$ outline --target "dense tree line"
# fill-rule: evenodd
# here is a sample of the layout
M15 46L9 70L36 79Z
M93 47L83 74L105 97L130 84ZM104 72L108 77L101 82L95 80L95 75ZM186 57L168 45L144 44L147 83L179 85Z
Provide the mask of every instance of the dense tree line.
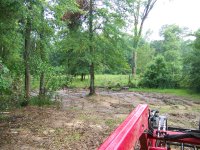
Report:
M0 96L6 99L6 97L13 102L23 99L27 102L33 88L39 89L39 93L40 97L45 96L49 91L54 90L62 86L68 86L75 76L81 76L81 80L84 80L86 75L90 75L90 94L95 94L94 74L134 74L133 78L137 78L140 86L154 88L177 88L181 87L192 88L200 92L200 80L199 69L200 63L199 59L200 51L200 47L199 43L200 37L199 30L195 33L189 33L187 29L179 27L176 25L166 25L162 27L160 33L162 40L152 41L147 40L142 34L144 23L150 12L156 4L156 0L124 0L120 1L110 0L94 1L96 0L51 0L47 1L39 0L20 0L16 1L10 0L5 0L0 2ZM194 36L196 40L184 40L185 37L190 35ZM132 34L126 32L126 28L133 29ZM34 87L34 81L37 81L36 87Z
M146 69L141 82L141 86L157 88L190 88L199 91L199 82L198 82L200 78L198 70L199 62L199 45L197 44L199 39L199 31L193 34L189 33L188 29L180 27L176 25L166 25L161 28L160 33L164 40L156 41L151 41L151 45L155 50L154 58ZM184 40L184 37L192 36L195 37L195 41L189 40Z

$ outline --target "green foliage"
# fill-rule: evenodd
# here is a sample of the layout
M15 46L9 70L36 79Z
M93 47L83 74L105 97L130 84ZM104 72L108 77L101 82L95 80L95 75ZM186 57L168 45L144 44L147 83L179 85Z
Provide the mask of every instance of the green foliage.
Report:
M11 92L8 94L0 95L0 110L3 111L10 110L14 108L20 108L21 106L21 104L24 100L25 99L21 96L20 95L16 96L15 94L11 94Z
M161 88L174 87L173 79L172 79L166 63L163 56L157 56L154 60L148 67L141 81L140 85L144 87L155 88Z
M56 55L60 55L60 60L59 64L65 66L65 70L67 74L74 75L88 74L89 72L89 55L87 51L88 47L87 38L87 34L85 33L80 33L80 31L71 31L69 35L67 36L62 40L57 43L59 46L59 50Z
M10 117L8 115L0 114L0 122L3 122L6 121L4 122L9 121Z
M2 92L4 92L8 91L11 84L11 79L9 75L9 71L7 67L3 64L1 60L0 61L0 95L4 93Z
M123 28L125 22L118 13L114 12L110 12L110 5L104 1L103 0L103 4L105 2L105 7L101 8L95 8L93 19L93 42L91 43L89 39L88 28L89 30L88 20L89 22L89 16L85 15L86 19L82 22L85 26L80 25L75 28L70 28L69 21L58 34L59 39L56 44L57 50L56 55L59 56L59 63L56 63L56 65L64 65L68 74L73 75L89 74L89 64L94 61L95 71L97 73L127 73L130 69L126 58L125 53L128 53L124 43L123 34L120 29ZM91 54L89 49L92 44L93 50L93 54Z
M165 25L167 26L163 26L163 27L161 30L161 34L164 38L163 45L162 44L163 50L163 55L167 63L167 66L171 75L172 75L174 81L175 79L177 82L179 78L180 79L182 75L182 67L181 50L181 43L183 42L181 37L183 30L179 26L175 25Z
M61 88L67 87L70 86L70 85L72 81L72 77L68 75L67 76L65 75L59 75L61 76L54 75L56 76L52 76L48 83L47 88L48 91L55 91Z
M46 92L52 92L57 90L63 87L67 87L71 84L72 80L72 76L68 75L64 75L64 69L61 67L48 67L46 70L46 80L45 82Z
M150 44L144 41L144 42L139 46L137 51L138 51L137 55L138 59L137 57L138 61L137 59L138 74L139 72L140 74L144 73L150 61L151 62L153 60L155 52L155 48L154 50L151 46L150 48Z
M12 100L11 101L10 97L6 96L0 96L0 110L3 111L1 110L6 110L10 109L13 105Z
M20 32L20 27L17 22L20 17L22 6L21 0L17 1L10 0L0 1L0 40L0 60L4 61L3 62L10 71L10 75L19 75L21 72L19 68L22 67L21 64L21 50L22 46L21 41L22 43L22 37Z
M189 78L190 86L196 90L196 91L200 92L200 43L199 45L200 41L200 29L196 34L196 40L194 42L194 48L191 53L190 60L190 65L191 65L189 74Z
M42 107L43 106L47 106L55 104L54 100L53 102L49 97L46 96L42 97L37 96L39 97L35 96L37 97L33 97L28 101L28 105L37 106Z
M151 42L153 43L151 45L155 48L157 56L158 55L162 55L164 58L166 62L166 67L169 75L168 76L169 81L170 81L169 85L166 85L166 87L179 87L181 83L183 86L183 83L179 81L183 81L183 52L183 48L184 42L182 37L184 29L179 27L179 26L173 24L171 25L166 25L161 28L160 34L163 38L163 40Z
M132 80L131 78L129 82L128 85L128 87L131 88L137 88L138 87L140 82L138 77L136 77L132 78L132 76L131 76Z

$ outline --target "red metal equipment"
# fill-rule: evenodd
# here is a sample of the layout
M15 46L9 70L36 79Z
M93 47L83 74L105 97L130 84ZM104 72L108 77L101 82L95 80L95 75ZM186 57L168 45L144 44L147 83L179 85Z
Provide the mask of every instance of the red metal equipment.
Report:
M146 104L141 104L136 107L120 126L108 137L98 150L171 150L171 146L174 145L179 146L182 150L186 147L190 147L195 150L200 150L200 130L192 130L175 128L167 127L167 118L164 116L158 116L158 111L150 111Z

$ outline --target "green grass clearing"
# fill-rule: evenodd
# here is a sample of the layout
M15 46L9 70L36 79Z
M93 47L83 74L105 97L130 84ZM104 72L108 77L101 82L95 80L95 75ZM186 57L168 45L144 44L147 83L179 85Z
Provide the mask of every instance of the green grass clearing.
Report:
M128 75L109 75L105 74L107 75L95 75L95 86L98 87L114 87L119 85L120 86L126 86L128 85L128 81L129 77ZM89 77L90 76L86 76L86 79L83 81L82 82L80 76L79 76L75 78L74 78L71 85L70 86L70 87L79 88L85 88L89 87L90 82Z

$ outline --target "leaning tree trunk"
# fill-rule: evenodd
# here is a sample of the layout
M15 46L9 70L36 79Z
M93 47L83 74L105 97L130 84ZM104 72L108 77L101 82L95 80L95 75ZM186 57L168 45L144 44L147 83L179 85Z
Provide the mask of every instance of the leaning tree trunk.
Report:
M30 79L31 81L30 76L30 67L29 62L31 43L31 19L29 18L28 17L25 31L25 46L24 55L25 71L25 98L29 99L30 95Z
M135 34L134 41L133 40L134 44L134 47L132 59L132 73L133 77L136 77L137 73L137 52L139 41L141 35L139 35L138 36L136 32ZM137 33L137 31L137 29L136 27L135 31L136 30Z
M94 78L94 59L93 55L94 57L93 42L93 0L90 0L89 16L89 36L90 44L89 48L91 57L90 72L90 91L89 95L91 95L95 94Z
M144 2L140 0L138 1L133 2L135 3L135 7L133 12L134 22L134 46L132 64L133 64L132 69L133 76L135 77L137 73L137 52L139 41L141 37L144 23L148 16L150 12L154 6L157 1L158 0L149 0L143 1L146 3L142 3ZM144 8L141 12L142 4L144 7Z

